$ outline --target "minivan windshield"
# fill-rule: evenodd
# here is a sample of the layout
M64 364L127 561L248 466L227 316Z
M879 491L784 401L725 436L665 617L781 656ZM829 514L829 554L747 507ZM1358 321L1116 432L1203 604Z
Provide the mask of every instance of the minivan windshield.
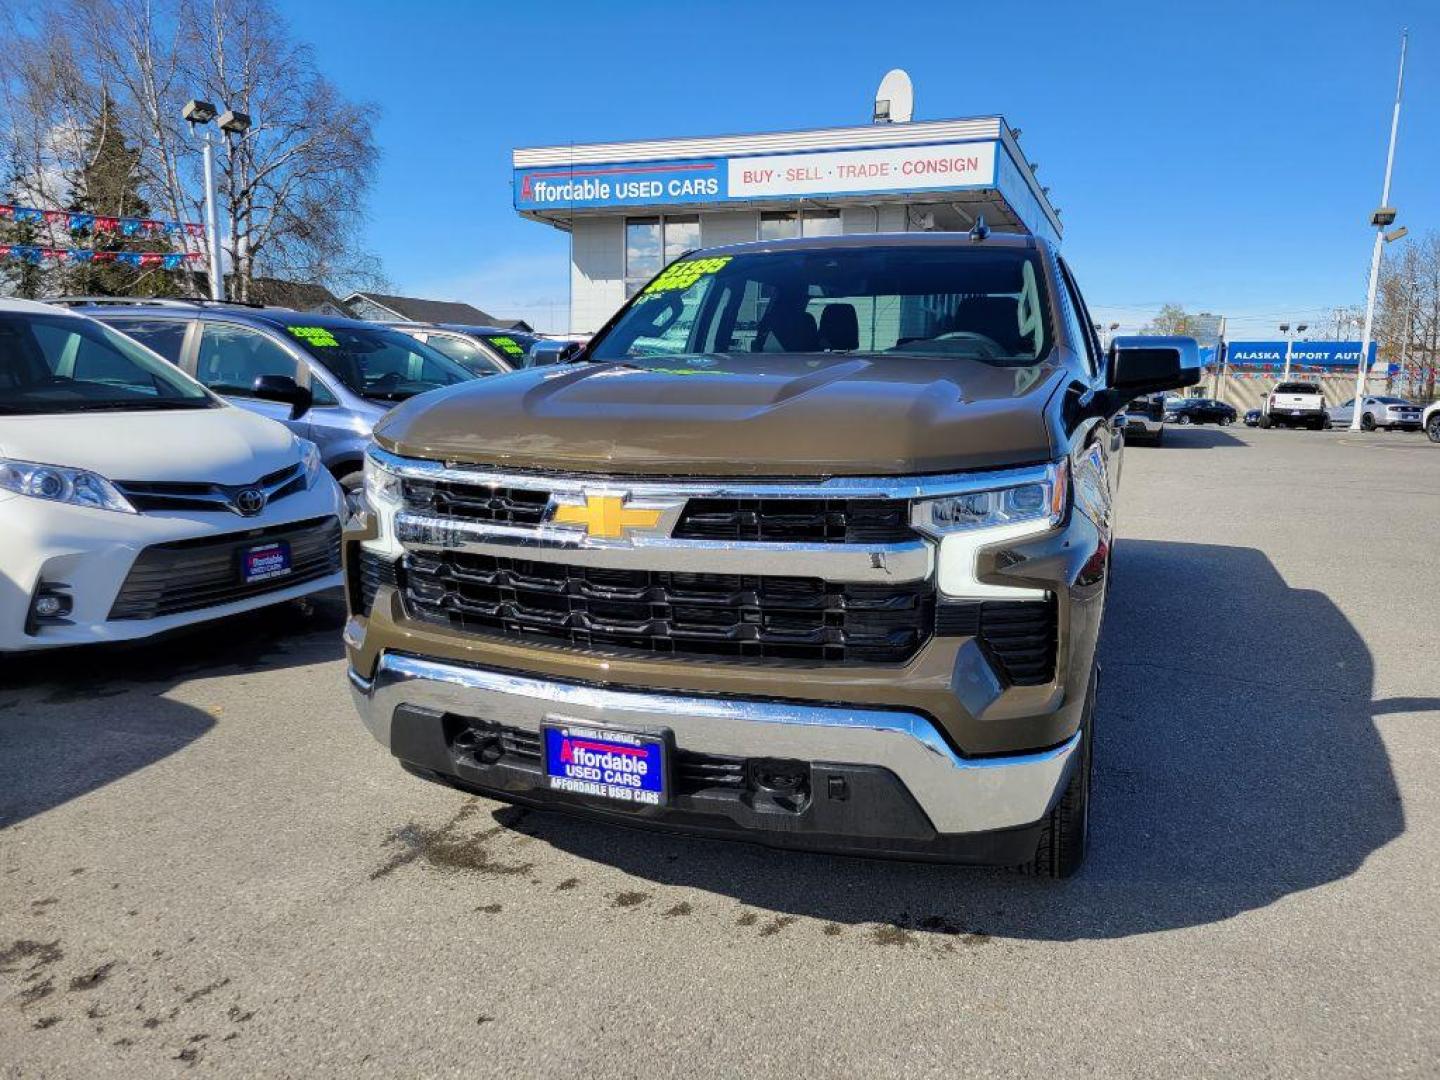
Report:
M219 407L218 401L164 360L124 336L91 319L57 313L0 311L0 414L39 414L96 411L127 411Z
M670 265L636 295L615 324L589 346L587 360L639 362L680 356L835 353L970 360L997 366L1029 366L1044 358L1050 349L1048 306L1041 263L1036 251L1018 248L925 247L900 245L814 248L688 256Z
M332 323L327 325L291 325L284 328L286 333L352 391L365 398L387 401L400 401L433 389L474 379L476 375L433 348L402 332L379 326L355 326Z

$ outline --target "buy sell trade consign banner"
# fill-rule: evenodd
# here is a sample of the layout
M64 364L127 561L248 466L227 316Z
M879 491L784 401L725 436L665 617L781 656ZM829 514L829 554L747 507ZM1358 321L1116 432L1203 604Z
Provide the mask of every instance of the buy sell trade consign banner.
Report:
M517 210L573 209L678 204L714 204L742 200L994 187L996 183L996 142L970 142L943 144L683 160L574 165L516 169L514 175L514 205Z

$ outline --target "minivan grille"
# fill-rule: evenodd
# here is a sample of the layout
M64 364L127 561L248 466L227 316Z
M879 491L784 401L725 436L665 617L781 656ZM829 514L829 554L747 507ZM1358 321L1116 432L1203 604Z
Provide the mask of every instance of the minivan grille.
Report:
M145 548L137 557L109 613L112 620L148 619L227 604L302 584L338 572L340 559L340 526L336 517L323 517L301 522L155 545ZM243 551L258 544L283 539L290 547L292 572L282 577L250 583L242 582L240 563Z
M408 611L416 618L474 631L598 650L631 650L677 657L758 659L819 663L899 663L912 657L934 632L934 596L929 583L841 584L806 578L604 569L451 551L438 554L409 553L403 562L402 585Z

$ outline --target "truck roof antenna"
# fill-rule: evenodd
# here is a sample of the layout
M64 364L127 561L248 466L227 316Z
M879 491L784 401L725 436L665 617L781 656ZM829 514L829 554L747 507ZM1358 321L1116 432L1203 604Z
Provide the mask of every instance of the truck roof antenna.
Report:
M984 240L990 235L990 229L984 218L983 214L977 214L974 221L974 225L969 232L969 239L973 242L979 242Z

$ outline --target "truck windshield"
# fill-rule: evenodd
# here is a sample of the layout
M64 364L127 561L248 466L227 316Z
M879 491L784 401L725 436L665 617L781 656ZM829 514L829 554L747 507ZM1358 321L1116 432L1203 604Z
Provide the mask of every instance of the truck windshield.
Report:
M436 388L474 379L476 375L434 349L399 331L377 326L349 326L337 322L323 325L293 325L284 327L287 333L351 390L363 397L383 401L399 401Z
M127 411L219 407L215 399L166 361L97 321L68 315L9 311L0 313L0 414L40 414L97 411Z
M1031 366L1046 355L1051 345L1043 272L1036 252L1017 248L924 248L912 246L823 248L690 256L672 264L634 297L615 325L590 345L588 359L629 361L701 354L804 354L827 353L959 358L1001 366Z

